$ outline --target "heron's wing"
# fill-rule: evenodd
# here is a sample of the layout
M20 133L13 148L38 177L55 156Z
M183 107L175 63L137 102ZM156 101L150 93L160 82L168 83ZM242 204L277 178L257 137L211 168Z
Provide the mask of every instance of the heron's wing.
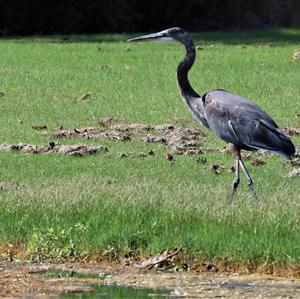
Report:
M238 145L242 148L249 149L262 149L269 150L289 158L294 154L295 149L290 139L278 127L271 117L260 108L254 104L240 97L225 91L213 91L206 95L204 106L205 117L206 117L209 127L221 138L227 142Z

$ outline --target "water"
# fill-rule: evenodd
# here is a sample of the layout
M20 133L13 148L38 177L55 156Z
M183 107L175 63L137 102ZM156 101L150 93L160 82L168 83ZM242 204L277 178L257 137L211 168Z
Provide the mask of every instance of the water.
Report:
M115 273L111 275L105 272L92 271L96 274L83 274L90 272L56 269L49 269L41 274L45 277L45 283L50 278L50 285L57 284L58 288L56 295L65 292L60 298L122 298L181 298L180 295L183 294L192 298L250 298L300 298L300 283L299 279L277 278L265 276L250 276L246 277L233 275L199 273L195 274L191 273L162 273L156 274L148 272L148 273L131 272L125 273ZM53 289L49 289L49 295L53 293ZM147 284L147 288L138 288Z
M147 289L141 288L125 287L114 285L92 285L96 292L88 293L67 294L58 298L74 298L72 299L79 298L86 298L84 299L91 298L116 298L116 299L120 298L124 299L125 298L151 298L155 299L155 298L159 299L164 298L171 298L170 291L165 289Z
M59 297L60 298L86 298L84 299L91 298L117 298L153 298L171 298L170 290L164 289L155 289L139 288L119 286L115 284L85 284L79 283L79 285L87 285L92 287L96 291L92 292L87 292L66 294ZM90 278L95 278L98 276L92 275L79 273L74 271L65 271L61 270L49 269L46 273L46 278L79 278L83 279Z

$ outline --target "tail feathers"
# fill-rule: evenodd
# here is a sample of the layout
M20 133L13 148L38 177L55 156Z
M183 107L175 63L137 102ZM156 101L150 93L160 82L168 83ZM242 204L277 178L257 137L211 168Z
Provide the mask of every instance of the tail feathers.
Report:
M271 128L263 122L259 122L259 124L254 131L252 135L251 142L249 145L257 149L263 149L271 151L275 153L284 157L289 160L293 159L295 152L295 147L290 138L283 133L283 131L278 128Z

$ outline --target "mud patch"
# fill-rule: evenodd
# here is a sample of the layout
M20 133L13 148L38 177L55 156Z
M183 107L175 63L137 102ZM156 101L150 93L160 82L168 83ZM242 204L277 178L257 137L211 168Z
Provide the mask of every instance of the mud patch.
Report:
M111 291L113 287L119 286L135 288L168 289L171 297L188 298L300 298L300 283L299 279L291 278L283 278L266 275L255 274L253 275L241 275L236 273L218 272L220 273L203 272L199 273L193 272L181 272L169 273L153 271L140 271L135 268L112 263L103 263L86 264L82 263L64 264L33 264L25 261L21 262L14 262L0 261L0 297L19 298L47 298L55 296L64 296L69 293L68 298L71 294L79 296L86 294L90 298L97 298L95 291L97 286L106 288L106 293ZM52 271L53 268L57 273L62 272L69 274L56 277L47 276L47 273ZM127 298L136 298L128 295ZM120 298L126 298L121 296L118 294ZM114 298L119 298L116 294Z
M60 138L81 137L87 139L103 139L117 141L134 141L148 143L159 143L164 144L170 148L172 154L183 154L190 155L204 152L203 144L203 140L206 135L200 129L175 127L175 126L168 124L157 125L126 123L115 123L114 119L107 117L102 117L99 121L102 127L101 128L95 127L82 128L70 130L57 130L51 134L51 137Z
M34 154L51 153L56 153L66 155L76 156L93 155L100 153L105 153L109 150L107 148L101 145L86 145L82 144L72 145L62 145L51 142L45 146L21 143L17 144L0 144L0 151L9 152L17 152Z
M97 139L104 140L102 139L117 141L129 141L131 137L127 134L113 130L106 130L101 128L89 127L90 128L85 128L69 130L58 130L52 133L51 136L55 138L64 138L77 137L81 137L87 139Z

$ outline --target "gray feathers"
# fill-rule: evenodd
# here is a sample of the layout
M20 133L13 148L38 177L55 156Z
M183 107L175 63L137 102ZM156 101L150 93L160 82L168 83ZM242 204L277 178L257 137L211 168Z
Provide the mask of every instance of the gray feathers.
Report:
M289 159L291 159L295 152L295 148L291 141L276 124L272 118L259 107L256 105L243 98L226 91L217 90L207 92L203 103L204 115L210 128L222 139L227 142L237 145L242 149L253 150L262 149L272 151Z

